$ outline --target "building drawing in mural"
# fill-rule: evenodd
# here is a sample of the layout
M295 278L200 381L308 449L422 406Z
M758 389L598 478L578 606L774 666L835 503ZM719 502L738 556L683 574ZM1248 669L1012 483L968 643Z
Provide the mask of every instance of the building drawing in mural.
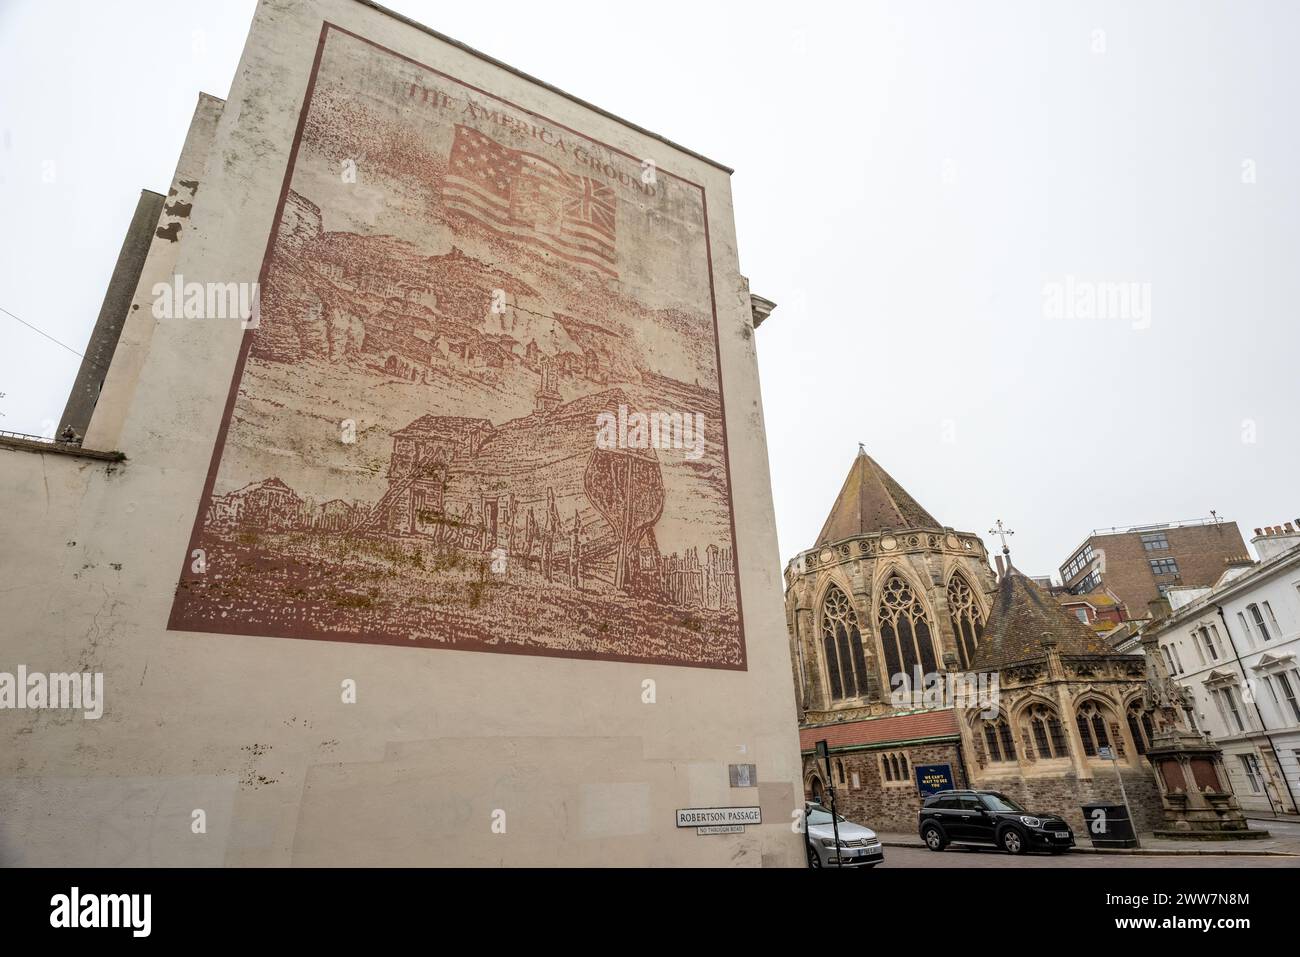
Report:
M276 233L262 276L259 322L248 331L189 551L170 619L172 629L389 643L732 668L745 668L704 189L661 170L647 182L640 161L341 31L327 31L285 183ZM596 442L598 417L622 410L675 411L705 423L700 455L670 447L602 447Z

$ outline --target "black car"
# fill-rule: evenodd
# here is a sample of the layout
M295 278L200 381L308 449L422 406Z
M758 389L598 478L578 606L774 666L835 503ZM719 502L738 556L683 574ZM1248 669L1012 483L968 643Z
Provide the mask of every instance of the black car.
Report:
M1010 854L1020 854L1030 850L1042 850L1061 854L1075 844L1071 828L1059 815L1030 813L1009 797L994 791L974 790L947 790L927 795L919 812L919 834L930 850L941 851L950 843L998 846Z

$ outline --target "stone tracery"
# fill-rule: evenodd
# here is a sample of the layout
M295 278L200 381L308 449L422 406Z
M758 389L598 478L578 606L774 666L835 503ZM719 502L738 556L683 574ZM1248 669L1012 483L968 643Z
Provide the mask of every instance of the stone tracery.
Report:
M919 666L923 675L939 671L930 623L925 609L909 583L900 574L892 573L882 588L877 618L887 677L892 682L894 676L903 674L910 684L913 680L914 670Z
M961 669L967 670L983 635L984 622L972 589L964 577L959 573L954 573L949 580L947 588L948 606Z
M861 633L857 615L844 591L836 585L832 585L823 600L821 628L822 648L832 700L865 696L868 691L867 671Z

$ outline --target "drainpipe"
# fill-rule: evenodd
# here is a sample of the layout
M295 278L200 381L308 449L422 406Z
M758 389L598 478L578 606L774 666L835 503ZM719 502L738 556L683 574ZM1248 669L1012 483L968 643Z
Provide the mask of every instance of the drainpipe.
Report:
M1247 674L1238 651L1222 606L1215 602L1215 608L1223 624L1238 667L1249 688L1251 680ZM1263 733L1276 759L1279 753L1269 733L1260 708L1254 694L1251 694L1252 703ZM1300 803L1297 803L1295 795L1283 769L1282 772L1283 783L1294 809L1300 813ZM1268 762L1265 760L1265 770L1272 776L1271 770L1268 769ZM1269 798L1271 807L1273 801Z
M975 783L970 776L964 755L964 745L959 730L959 736L956 745L957 758L960 771L965 784L965 788L972 789L976 787Z

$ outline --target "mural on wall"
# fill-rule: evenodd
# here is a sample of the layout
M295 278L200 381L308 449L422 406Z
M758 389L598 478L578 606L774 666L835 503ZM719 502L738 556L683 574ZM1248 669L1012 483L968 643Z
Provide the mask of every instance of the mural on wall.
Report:
M261 280L260 315L246 335L168 627L179 630L355 641L727 668L745 668L704 189L680 177L337 28L325 27Z

